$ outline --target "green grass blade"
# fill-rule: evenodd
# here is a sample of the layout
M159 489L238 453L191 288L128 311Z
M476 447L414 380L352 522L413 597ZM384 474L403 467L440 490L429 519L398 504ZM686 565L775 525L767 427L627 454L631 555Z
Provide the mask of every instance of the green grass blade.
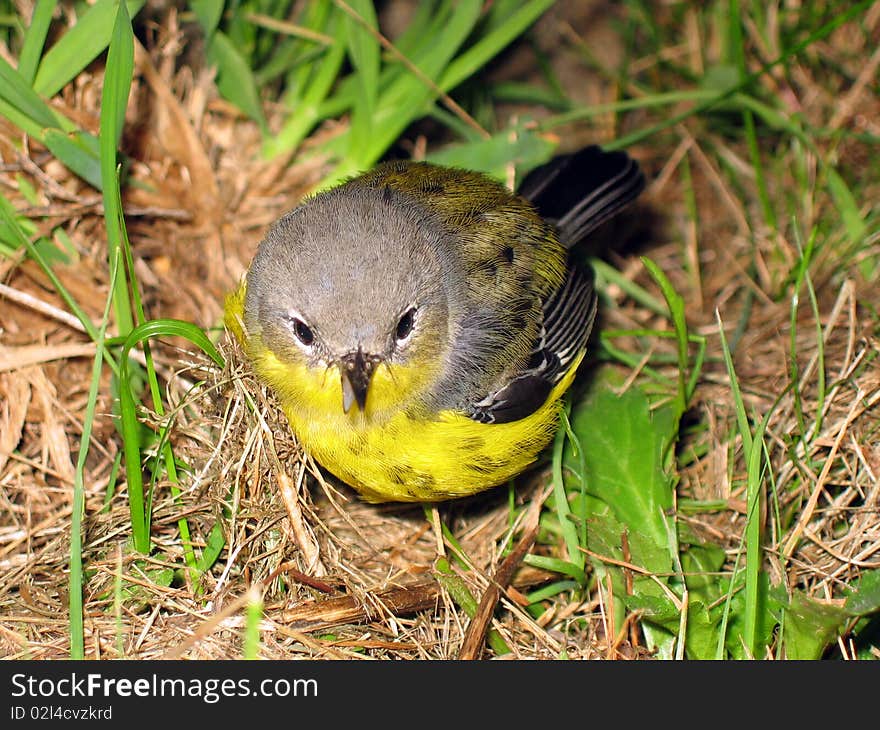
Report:
M85 413L83 419L82 432L75 470L70 542L69 609L70 655L73 660L84 659L83 607L82 522L85 505L85 495L86 467L101 381L104 348L98 347L94 358ZM109 321L112 298L107 297L100 327L96 334L100 341L104 341ZM118 265L110 269L111 287L118 274Z
M825 171L828 181L828 185L835 202L835 206L843 221L848 237L853 245L860 245L863 241L867 234L867 226L865 222L850 188L836 170L830 166L826 166Z
M58 123L48 106L19 72L0 55L0 99L18 113L41 127L57 127Z
M533 0L526 3L508 16L497 26L449 64L441 77L438 85L447 92L474 74L514 40L520 36L554 4L555 0Z
M743 450L746 455L751 454L752 442L752 437L748 419L735 371L731 352L724 331L724 326L719 313L716 309L716 316L723 355L729 379L737 418L738 428L743 444Z
M822 429L827 391L825 357L825 340L822 328L822 319L816 294L808 268L804 273L804 280L806 284L808 295L815 324L815 332L817 348L817 355L816 369L817 377L815 415L814 424L808 439L817 438ZM803 255L809 260L815 247L816 228L812 232Z
M243 645L243 658L247 660L254 660L259 659L261 640L261 633L260 628L263 617L263 601L258 589L253 585L248 593L246 608L246 615Z
M437 164L460 167L485 172L503 181L510 165L515 165L518 175L524 175L532 168L546 161L551 155L555 145L546 137L538 135L527 129L515 130L508 129L489 138L452 146L433 152L427 156L426 160Z
M338 76L345 58L346 44L346 25L335 18L336 27L332 29L334 42L313 65L316 69L303 67L302 74L298 76L298 82L285 100L285 105L293 111L286 120L277 134L266 138L262 151L263 156L269 159L297 148L316 124L329 115L324 103Z
M563 452L567 436L571 431L567 413L563 412L560 417L565 419L565 427L558 429L554 441L552 463L553 504L566 547L568 560L578 569L579 574L583 575L585 560L584 553L579 549L581 545L579 531L576 523L572 516L563 478ZM578 448L579 463L583 463L582 451ZM576 448L573 442L572 448ZM583 489L583 483L579 486Z
M350 145L349 156L356 160L360 158L362 151L370 149L370 143L373 133L374 116L378 98L378 92L380 61L380 47L376 35L378 31L378 23L373 3L369 0L349 0L349 3L337 2L338 6L344 9L346 13L345 23L348 37L348 54L354 68L358 91L351 120Z
M119 335L124 338L131 332L134 322L125 271L125 228L117 168L117 143L122 129L133 70L133 38L130 20L125 3L119 3L112 31L104 88L101 101L99 142L109 260L111 270L120 267L122 274L116 278L112 293L113 307ZM140 435L134 400L129 386L130 366L127 353L123 353L120 364L119 402L120 420L128 488L130 518L134 548L145 555L150 552L149 518L144 509L140 452Z
M649 127L645 127L616 139L613 144L607 145L605 149L620 149L632 146L680 123L689 117L698 115L722 103L739 92L752 86L754 82L777 66L792 58L796 57L818 41L825 38L838 28L860 15L877 0L864 0L851 6L792 46L783 50L780 54L728 89L681 112L669 116L663 121Z
M44 55L37 71L33 88L39 94L45 97L52 97L71 81L109 45L117 17L117 0L98 0L95 4L87 9L78 19L75 25L69 29ZM144 4L144 0L129 0L126 4L129 17L136 15ZM113 68L108 65L108 71Z
M436 96L435 88L447 92L451 87L440 82L432 86L427 82L440 76L473 31L480 18L482 3L476 0L466 0L457 4L454 11L450 12L446 23L441 26L438 33L429 44L423 39L413 50L409 59L420 74L413 73L406 65L388 69L393 78L382 93L379 114L398 121L402 116L412 119L422 113L425 101ZM400 104L410 105L407 114L400 115Z
M100 164L105 213L105 225L108 237L108 252L111 259L121 255L124 224L121 197L117 172L118 162L118 145L125 119L125 113L132 79L134 50L131 23L125 3L119 3L112 31L100 112ZM114 312L119 336L126 336L133 326L126 276L119 276L113 292Z
M586 579L584 571L580 569L573 563L567 560L532 554L528 554L524 558L523 562L533 567L559 573L563 575L567 575L575 580L579 586L583 586Z
M427 113L433 101L444 89L431 80L437 78L472 32L480 16L482 4L479 0L462 0L449 15L448 21L439 35L432 38L430 43L422 42L407 63L387 67L385 79L391 78L380 94L376 107L373 123L375 133L369 141L368 147L358 151L356 158L347 154L351 148L350 133L342 135L334 141L335 148L342 151L342 161L321 184L323 188L373 165L411 122Z
M225 361L220 353L205 331L192 322L168 318L150 320L144 322L131 332L124 346L130 348L138 343L151 338L170 337L183 337L200 349L220 368L225 367Z
M678 360L678 379L679 385L677 394L679 411L679 417L686 410L688 389L686 375L689 369L688 352L689 339L684 307L684 300L675 290L668 278L659 267L649 257L641 257L642 262L660 288L666 301L673 324L676 337Z
M689 89L685 90L651 94L644 97L584 106L540 120L537 125L538 129L547 131L557 127L591 119L599 115L617 114L628 111L647 109L659 106L680 105L684 102L704 101L716 98L717 92L704 89ZM614 140L602 144L603 149L610 150L623 148Z
M19 247L27 250L30 257L35 260L49 280L55 290L61 297L68 309L81 323L89 336L99 347L104 348L104 356L113 371L118 372L118 366L114 357L107 351L104 338L86 313L62 283L43 254L36 245L32 243L18 221L13 216L13 206L4 196L0 196L0 221L7 226L5 230L11 234L11 238L18 242Z
M213 36L208 47L208 57L210 62L218 67L217 86L222 95L257 123L265 135L268 129L255 80L248 62L228 37L221 31L216 31Z
M0 98L0 116L8 120L16 127L35 139L41 139L41 135L44 128L35 122L29 117L21 112L2 98ZM0 58L1 63L3 58Z
M101 142L108 140L107 133L112 133L112 143L114 148L118 148L125 121L125 116L134 68L134 40L130 17L125 3L120 2L111 37L107 60L107 66L102 93L101 116Z
M608 283L615 284L636 303L654 313L661 316L666 317L669 312L663 303L612 266L598 258L590 258L589 263L596 275L597 287L600 291L606 287Z
M213 36L219 25L223 12L225 4L225 0L192 0L189 4L191 9L195 14L205 37L209 41Z
M755 173L755 179L765 221L772 231L777 231L777 222L774 210L769 198L767 186L763 168L753 113L749 108L745 107L741 110L744 126L744 134L752 163L751 168ZM729 12L731 35L730 41L737 66L739 79L745 78L748 72L747 65L747 51L742 31L740 5L739 0L729 0Z
M66 132L55 129L46 129L43 135L42 140L55 157L72 171L99 191L103 191L103 184L100 157L95 148L95 138L85 133L75 132Z
M471 593L463 579L458 576L445 558L441 558L436 561L435 568L438 581L448 592L454 601L465 613L471 619L475 616L478 606L477 600ZM494 629L489 629L486 636L487 642L497 656L502 656L512 651L500 634Z
M37 0L34 7L31 23L26 32L24 42L18 60L18 71L24 81L29 85L33 85L37 69L42 53L54 11L57 6L57 0Z
M158 319L144 322L133 329L124 342L121 354L123 366L119 378L120 408L129 497L130 517L133 529L144 530L135 539L135 546L144 553L149 547L150 502L144 496L142 462L142 450L139 436L140 430L135 399L132 390L129 353L142 342L147 360L147 373L154 409L159 417L166 415L147 341L155 337L184 337L204 351L218 367L223 367L224 359L204 331L193 323L171 319ZM164 425L160 432L156 460L152 469L153 481L158 477L160 459L164 464L173 497L176 501L180 495L176 465L169 440L169 425ZM183 517L178 523L190 580L196 581L206 560L212 565L217 556L198 558L194 552L188 522Z
M123 353L120 363L120 371L118 380L120 427L122 436L130 519L133 546L138 551L147 555L150 551L149 514L145 507L142 466L141 461L141 445L136 403L131 388L131 366L127 351ZM118 256L113 259L114 263L119 260Z
M0 57L0 113L23 131L44 143L58 160L96 188L101 189L101 182L96 139L88 133L76 130L69 120L54 112L27 83L19 73Z
M763 555L761 540L761 503L763 478L764 434L770 415L769 411L764 419L758 422L748 457L747 476L747 509L745 533L746 537L746 561L743 642L752 658L760 658L757 636L758 618L763 614L759 585Z

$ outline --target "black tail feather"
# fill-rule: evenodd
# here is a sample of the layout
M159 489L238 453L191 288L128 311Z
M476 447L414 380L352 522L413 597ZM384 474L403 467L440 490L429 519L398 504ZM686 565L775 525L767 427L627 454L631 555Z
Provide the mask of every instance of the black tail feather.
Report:
M568 248L575 246L591 232L637 198L645 186L645 179L637 163L623 151L605 152L595 144L573 153L555 157L547 163L533 170L524 178L518 192L533 203L544 218L557 226L561 243Z

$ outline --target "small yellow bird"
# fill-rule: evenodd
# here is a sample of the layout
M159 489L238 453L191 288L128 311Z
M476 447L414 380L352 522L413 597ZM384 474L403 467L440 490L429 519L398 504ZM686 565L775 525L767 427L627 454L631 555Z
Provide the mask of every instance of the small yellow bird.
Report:
M517 195L484 174L423 163L391 161L303 202L271 226L239 288L226 298L225 323L241 344L257 375L277 393L292 429L306 450L324 467L372 501L435 501L473 494L508 480L532 464L557 430L562 395L570 385L583 356L597 308L591 277L568 258L568 249L640 194L645 180L637 164L623 152L606 152L592 146L558 157L527 175Z

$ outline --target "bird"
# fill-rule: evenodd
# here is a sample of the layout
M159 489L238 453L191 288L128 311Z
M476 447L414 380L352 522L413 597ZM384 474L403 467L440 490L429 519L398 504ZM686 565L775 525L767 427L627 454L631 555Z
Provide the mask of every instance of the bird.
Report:
M226 295L224 324L240 344L257 377L274 391L300 445L325 469L355 489L366 502L436 502L471 495L506 482L532 466L558 429L563 397L584 357L598 306L590 267L579 263L570 251L602 224L638 197L646 183L639 164L626 153L590 146L554 157L525 176L516 193L485 173L417 161L391 160L305 199L270 225L238 287Z

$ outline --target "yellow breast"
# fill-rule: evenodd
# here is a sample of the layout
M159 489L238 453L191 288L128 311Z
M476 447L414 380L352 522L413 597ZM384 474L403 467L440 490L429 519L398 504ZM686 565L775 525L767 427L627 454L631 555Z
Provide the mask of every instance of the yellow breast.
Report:
M354 487L369 501L437 501L473 494L508 480L528 467L552 438L558 423L561 396L570 384L579 361L579 356L542 407L524 419L502 424L482 424L461 413L442 411L429 417L416 417L403 410L383 411L380 417L371 414L369 396L365 415L355 409L343 414L338 374L331 372L310 372L303 367L291 368L276 362L268 367L264 357L261 375L276 388L292 429L306 450L324 467L340 479ZM311 393L314 398L303 398L304 393Z
M438 501L477 493L514 477L532 464L553 436L558 424L561 397L570 385L584 352L580 353L541 408L522 420L498 424L485 424L448 410L426 415L413 415L400 394L418 392L421 381L433 374L412 368L378 369L372 380L364 414L354 407L347 414L343 412L340 374L336 368L310 368L304 364L281 363L268 349L247 338L240 321L241 291L227 299L227 325L246 348L257 375L271 386L278 395L291 426L304 448L326 469L358 490L367 501Z

